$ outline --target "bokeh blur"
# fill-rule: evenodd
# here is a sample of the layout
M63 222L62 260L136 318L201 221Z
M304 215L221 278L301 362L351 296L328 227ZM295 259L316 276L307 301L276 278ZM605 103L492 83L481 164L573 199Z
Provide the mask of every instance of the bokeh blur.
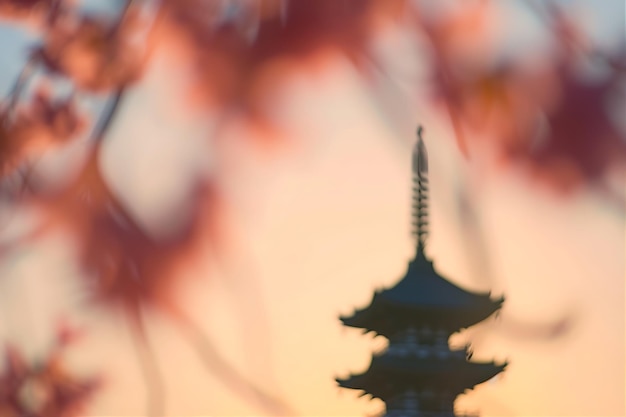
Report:
M393 285L403 274L416 246L410 234L411 152L417 126L422 124L430 159L431 233L427 250L438 271L458 285L507 297L501 314L451 337L451 345L472 344L475 360L508 360L506 372L458 398L456 409L486 416L623 416L626 412L625 234L626 194L626 5L617 0L0 0L0 417L155 416L361 416L379 413L384 404L338 388L334 378L367 368L372 353L386 342L342 327L337 317L369 303L374 289Z

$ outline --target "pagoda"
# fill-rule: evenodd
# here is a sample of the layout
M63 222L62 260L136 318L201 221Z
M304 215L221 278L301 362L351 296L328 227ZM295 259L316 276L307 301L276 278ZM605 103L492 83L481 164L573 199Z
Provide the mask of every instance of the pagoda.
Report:
M362 396L369 395L373 398L379 398L386 403L386 417L455 417L454 402L458 395L492 378L504 370L506 364L470 362L471 352L467 345L459 350L451 350L448 343L450 335L485 319L501 308L504 298L492 300L489 293L473 293L456 286L437 273L424 251L428 232L428 181L427 177L428 167L427 155L420 126L418 130L418 140L413 153L414 200L413 204L414 234L417 239L416 257L410 262L405 276L392 288L376 291L369 306L354 312L350 317L340 317L344 325L364 329L366 333L370 331L389 339L388 347L380 354L374 354L370 365L366 372L343 379L336 379L340 387L363 391Z

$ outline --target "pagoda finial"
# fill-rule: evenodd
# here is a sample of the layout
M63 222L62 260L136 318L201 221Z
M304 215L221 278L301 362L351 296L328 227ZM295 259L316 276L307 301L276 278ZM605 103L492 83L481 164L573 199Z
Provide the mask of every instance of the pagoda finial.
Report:
M419 126L417 132L418 140L413 151L413 161L412 165L413 175L413 234L417 239L418 253L423 252L428 234L428 161L426 148L422 137L423 127Z
M420 126L417 130L418 139L412 155L412 169L414 185L413 204L413 233L417 238L417 255L409 263L406 274L395 286L374 292L370 305L356 311L350 317L340 317L344 325L362 330L366 333L373 332L389 341L384 350L374 352L369 367L365 372L336 380L341 387L360 391L385 403L385 417L454 417L456 398L504 371L508 363L482 362L472 361L472 346L452 348L449 344L449 336L485 319L501 308L502 300L492 300L488 293L474 293L461 288L437 273L432 262L425 254L428 220L428 165L426 148L422 136L423 130Z

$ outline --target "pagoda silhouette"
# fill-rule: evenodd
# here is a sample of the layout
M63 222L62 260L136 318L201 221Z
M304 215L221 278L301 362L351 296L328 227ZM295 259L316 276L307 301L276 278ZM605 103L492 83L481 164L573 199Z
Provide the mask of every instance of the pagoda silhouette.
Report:
M489 293L473 293L456 286L438 274L424 252L428 231L428 160L420 126L418 130L418 140L413 153L413 218L414 234L417 239L416 257L409 263L407 274L392 288L376 291L369 306L354 312L351 316L340 318L344 325L364 329L366 334L370 331L389 339L388 347L380 354L374 354L369 369L364 373L350 376L346 379L336 379L340 387L363 391L361 396L369 395L373 398L379 398L386 403L385 417L455 417L454 402L457 396L492 378L504 370L507 364L469 362L471 351L468 344L459 350L451 350L448 343L450 335L486 319L502 306L504 298L492 300Z

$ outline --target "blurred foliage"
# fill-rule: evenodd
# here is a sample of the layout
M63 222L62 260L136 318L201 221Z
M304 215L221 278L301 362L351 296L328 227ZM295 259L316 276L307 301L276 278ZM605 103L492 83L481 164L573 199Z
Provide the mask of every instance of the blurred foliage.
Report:
M548 57L528 66L529 60L512 53L506 59L490 48L491 27L500 19L494 1L473 1L453 13L423 13L420 3L401 0L161 0L127 1L111 16L87 14L76 0L0 0L0 17L38 36L23 70L0 108L0 174L5 178L22 171L39 154L90 134L92 147L77 177L53 192L38 190L27 174L23 176L24 185L12 197L22 204L35 205L48 214L41 228L27 239L35 239L51 227L69 230L79 243L81 261L93 300L125 311L141 333L141 311L147 307L161 310L190 325L171 289L179 283L169 268L198 241L197 230L215 231L214 244L220 246L219 227L198 227L199 222L215 223L222 210L219 177L191 179L198 184L189 220L173 238L154 238L143 229L103 178L99 164L100 149L126 91L142 78L155 49L168 48L174 59L192 63L193 73L188 99L212 114L243 114L250 122L266 129L269 137L278 128L267 114L266 97L301 66L328 53L345 55L368 81L371 77L371 43L388 25L402 25L427 41L432 54L421 57L429 66L432 107L450 117L460 150L469 158L476 141L487 141L495 151L503 169L524 167L529 176L557 191L572 191L587 185L605 189L606 173L622 164L626 155L624 132L615 123L610 102L623 108L626 55L623 44L613 51L595 49L568 14L547 1L533 9L552 37L553 51ZM75 406L86 401L97 386L91 383L75 383L59 369L62 359L55 352L42 368L31 369L16 351L8 349L6 368L0 378L0 415L63 417L81 415ZM220 374L262 397L268 411L285 410L276 399L224 365ZM25 404L20 398L31 375L42 381L44 397L32 411L21 411ZM100 116L80 107L80 97L108 97L109 105ZM591 79L581 70L587 65L602 67L602 76ZM72 91L62 95L56 84L69 81ZM613 189L611 197L623 202Z

